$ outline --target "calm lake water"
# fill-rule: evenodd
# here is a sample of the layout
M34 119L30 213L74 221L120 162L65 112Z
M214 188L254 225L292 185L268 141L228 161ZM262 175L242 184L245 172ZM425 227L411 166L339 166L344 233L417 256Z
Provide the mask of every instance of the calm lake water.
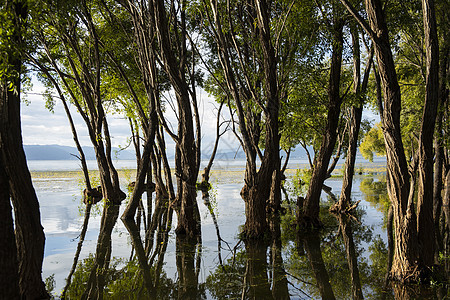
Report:
M383 288L387 261L387 240L384 225L383 199L385 199L384 180L382 173L364 173L354 177L352 196L353 200L361 200L356 213L356 218L346 221L330 215L325 207L322 218L326 228L317 235L300 236L295 232L289 212L295 203L290 182L295 173L293 169L287 172L286 191L284 200L287 213L280 221L272 223L274 234L263 243L257 244L245 243L239 240L240 227L245 223L244 203L240 196L243 176L243 162L229 162L216 162L211 178L213 186L209 196L210 206L206 205L200 191L197 198L201 217L201 243L177 240L174 231L177 216L174 212L172 228L165 240L164 235L155 235L154 243L145 263L139 261L139 245L119 218L126 204L120 205L118 218L111 232L111 259L101 280L104 284L103 297L114 299L237 299L328 299L331 293L338 299L352 299L352 286L361 287L362 293L366 299L394 299L394 290ZM82 178L68 171L79 170L77 161L30 161L29 165L33 173L33 181L40 202L41 218L46 238L43 278L53 277L55 298L61 294L72 266L83 222L85 205L81 202ZM102 248L97 244L101 226L103 203L93 206L86 235L68 294L77 300L87 287L95 256ZM133 181L134 161L118 161L117 168L126 170L120 172L124 192L128 183ZM342 181L338 176L325 181L335 196L339 197ZM439 290L421 290L422 295L439 299ZM322 198L324 207L333 203L332 197L324 192ZM305 165L307 161L298 161L291 164L295 168ZM352 274L349 268L349 261L357 262ZM359 283L351 280L356 271L359 276ZM145 242L145 235L142 229L138 237ZM353 251L353 257L347 255L349 244ZM219 249L217 227L221 236ZM93 161L89 165L95 170Z

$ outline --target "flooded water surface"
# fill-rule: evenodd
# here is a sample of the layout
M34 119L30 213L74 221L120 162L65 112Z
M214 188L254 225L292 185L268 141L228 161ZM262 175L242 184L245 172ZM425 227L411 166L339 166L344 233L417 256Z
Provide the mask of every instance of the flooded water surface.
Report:
M297 234L294 222L296 198L291 183L295 170L288 170L283 199L284 214L270 221L271 233L264 241L256 242L242 241L239 237L241 227L245 222L244 203L240 195L244 169L238 164L217 168L211 175L212 188L207 195L199 192L197 198L201 219L201 238L182 239L175 236L176 215L167 203L153 199L150 217L147 212L147 195L143 195L142 217L137 222L125 223L119 218L126 204L105 207L103 201L91 207L87 230L81 244L80 236L85 219L86 207L82 202L83 178L74 166L65 165L58 168L41 162L34 165L33 180L40 202L42 223L46 234L46 241L43 274L57 299L64 292L68 299L89 299L99 297L107 299L357 299L361 297L368 299L396 299L400 293L385 283L388 261L387 238L385 226L386 185L383 173L355 175L351 200L362 200L352 217L338 217L328 213L328 208L339 195L342 182L340 177L332 177L325 182L332 192L322 194L323 210L321 214L325 229L315 234ZM413 286L412 291L430 299L439 299L447 294L443 287L418 291ZM129 163L119 172L124 192L129 182L134 181L133 165Z

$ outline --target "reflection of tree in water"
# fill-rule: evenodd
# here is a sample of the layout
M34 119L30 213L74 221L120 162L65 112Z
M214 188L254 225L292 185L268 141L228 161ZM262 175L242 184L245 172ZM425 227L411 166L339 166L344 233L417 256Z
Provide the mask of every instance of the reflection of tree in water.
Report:
M120 205L114 204L109 204L105 204L101 221L101 225L98 239L94 263L90 273L85 292L82 296L82 299L102 299L103 291L105 284L105 276L108 269L111 256L112 247L111 240L111 234L117 220Z
M286 260L284 265L289 278L304 294L298 297L308 299L307 297L329 299L350 299L361 298L360 289L365 297L370 299L379 297L383 295L384 277L386 273L387 252L385 245L379 236L373 236L372 228L363 224L359 223L365 213L360 207L354 211L355 218L351 220L341 220L329 214L325 206L321 211L321 219L324 223L324 228L320 233L298 234L283 222L283 243L286 244L285 251ZM367 244L371 245L368 249L370 253L369 257L362 255ZM283 217L289 223L290 215ZM327 205L331 205L332 201L329 197Z
M246 240L237 244L233 250L232 257L226 260L223 266L219 266L206 278L206 286L208 290L215 299L289 299L288 283L284 269L283 264L279 222L275 218L270 221L271 233L270 242L264 241Z
M177 236L176 239L176 262L178 275L177 286L178 290L177 299L206 299L204 284L199 285L198 280L201 256L201 238L199 237L190 238Z
M369 177L365 178L361 181L360 188L365 200L373 204L378 211L383 212L386 216L390 205L389 196L388 198L387 190L386 175L379 175L376 180L374 177Z
M67 292L67 298L72 299L100 299L104 297L116 299L154 299L173 298L177 293L177 284L167 277L162 267L167 246L168 231L170 230L171 214L171 209L166 207L165 212L160 215L162 221L157 228L157 243L149 261L150 252L145 249L140 236L140 232L134 220L130 220L124 223L130 234L135 254L128 262L123 259L111 258L111 233L117 219L118 211L118 206L105 206L96 253L90 256L79 263L73 277L72 283ZM124 267L118 268L124 263Z

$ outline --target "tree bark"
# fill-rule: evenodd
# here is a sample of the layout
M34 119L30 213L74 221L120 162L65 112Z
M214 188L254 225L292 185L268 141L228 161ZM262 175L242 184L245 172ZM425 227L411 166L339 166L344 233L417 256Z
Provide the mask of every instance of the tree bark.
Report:
M382 107L382 119L384 137L386 148L388 193L393 207L395 235L395 249L393 265L391 271L391 277L402 281L413 280L416 275L415 266L419 255L416 218L413 199L414 185L411 186L407 163L401 136L400 120L401 102L401 96L388 34L388 30L381 2L380 0L364 0L369 23L365 22L346 0L340 0L370 36L375 46L375 53L377 58L384 100L384 107Z

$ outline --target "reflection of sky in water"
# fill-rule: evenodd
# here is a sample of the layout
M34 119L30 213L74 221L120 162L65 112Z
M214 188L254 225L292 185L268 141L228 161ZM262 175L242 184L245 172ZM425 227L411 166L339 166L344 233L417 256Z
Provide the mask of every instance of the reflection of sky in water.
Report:
M65 280L70 270L84 218L84 211L79 211L79 207L84 208L81 204L80 178L60 178L35 178L34 183L40 203L42 223L46 234L46 243L43 276L45 278L55 273L56 287L55 291L59 293L65 285ZM239 170L243 165L233 164L224 165L217 162L217 170L210 176L213 187L211 193L215 199L211 199L219 226L222 239L228 242L232 247L236 244L239 227L245 223L245 213L244 202L239 195L242 187L243 172ZM216 231L210 214L199 193L197 197L202 221L202 261L199 282L204 282L208 276L219 264L217 256L217 240ZM359 206L366 211L362 221L366 224L374 225L374 234L380 234L384 241L386 235L381 228L384 216L364 200L359 188L361 177L357 177L353 183L353 200L362 200ZM125 227L119 218L114 228L112 236L112 257L118 257L128 260L131 252L131 240ZM93 207L87 233L80 256L79 262L95 251L100 226L101 214L104 204L100 204L97 214ZM172 229L165 258L164 270L169 278L176 280L177 276L177 270L175 260L175 239L176 215L174 212ZM339 197L343 178L330 178L325 183L332 188L333 193ZM230 252L222 251L223 260L230 258ZM121 181L124 185L127 181L122 177ZM120 216L125 206L122 203ZM364 256L369 255L366 250ZM326 193L321 195L326 198ZM47 165L50 169L53 165Z

